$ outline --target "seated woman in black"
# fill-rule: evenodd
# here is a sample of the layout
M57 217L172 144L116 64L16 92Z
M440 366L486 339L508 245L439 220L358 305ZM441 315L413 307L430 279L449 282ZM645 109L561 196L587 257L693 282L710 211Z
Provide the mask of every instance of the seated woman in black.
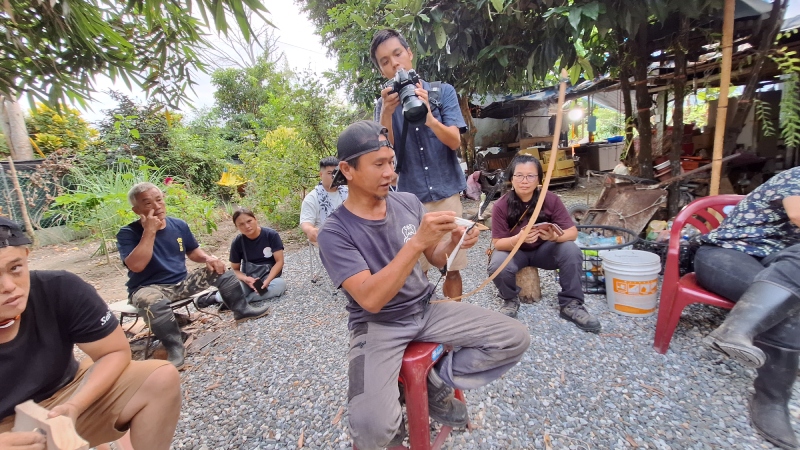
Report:
M286 282L281 276L284 263L284 246L278 233L271 228L259 226L257 219L251 209L241 208L233 213L233 222L241 233L232 241L229 259L233 270L240 282L249 302L255 302L281 296L286 291Z
M541 212L535 223L548 222L558 225L564 232L560 236L548 228L532 228L528 235L523 235L523 230L528 223L540 195L539 183L543 176L541 163L531 155L519 154L512 161L506 173L506 179L511 181L511 189L495 203L492 215L492 240L495 250L492 254L488 270L490 274L499 267L519 240L525 240L519 250L501 273L493 280L501 297L505 302L500 312L514 318L519 307L518 295L520 290L516 283L516 273L524 267L532 266L549 270L559 269L561 290L558 295L560 316L574 323L583 331L598 332L601 328L600 322L585 309L580 275L582 268L582 253L574 242L578 234L576 226L561 200L556 194L547 191Z
M703 341L709 347L758 370L754 383L755 393L750 400L750 416L756 430L772 443L782 448L800 448L791 425L788 405L800 360L800 166L782 172L761 185L736 205L717 229L701 237L702 243L695 256L695 272L699 286L737 303L724 322Z

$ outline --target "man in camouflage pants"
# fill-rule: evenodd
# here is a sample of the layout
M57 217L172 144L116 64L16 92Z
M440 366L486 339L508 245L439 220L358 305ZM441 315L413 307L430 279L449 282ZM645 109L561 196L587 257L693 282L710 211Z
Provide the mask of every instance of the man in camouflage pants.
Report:
M117 235L117 244L121 259L128 269L128 283L129 302L139 310L152 332L165 345L169 361L179 368L184 364L185 352L179 327L170 306L174 302L198 293L213 285L217 287L222 301L233 313L235 320L240 321L261 317L269 313L268 305L257 308L249 306L237 279L232 271L226 269L225 264L215 256L209 255L201 249L185 221L167 216L163 192L156 186L150 183L139 183L132 187L128 194L128 199L139 219L121 228ZM188 275L185 263L187 257L193 261L206 264L205 268L199 268Z

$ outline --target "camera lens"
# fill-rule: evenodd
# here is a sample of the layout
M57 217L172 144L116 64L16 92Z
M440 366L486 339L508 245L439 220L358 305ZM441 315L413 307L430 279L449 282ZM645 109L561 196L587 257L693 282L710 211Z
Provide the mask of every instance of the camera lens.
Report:
M403 106L403 114L405 119L413 124L424 122L428 111L426 104L419 99L415 93L415 85L409 84L402 88L399 94L400 100Z

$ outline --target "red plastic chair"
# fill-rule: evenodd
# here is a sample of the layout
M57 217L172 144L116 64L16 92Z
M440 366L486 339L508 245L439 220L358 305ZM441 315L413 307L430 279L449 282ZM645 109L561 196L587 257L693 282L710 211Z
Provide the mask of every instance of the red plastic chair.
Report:
M659 308L653 348L663 355L667 350L684 308L692 303L703 303L731 310L735 303L705 290L697 284L695 274L689 273L680 278L679 267L681 232L686 225L692 225L704 234L709 232L719 226L720 220L708 211L712 209L724 217L723 207L730 205L735 205L745 197L740 195L717 195L696 200L689 204L675 218L671 229L669 245L659 304Z
M432 367L445 352L445 346L442 344L422 342L411 342L405 350L399 377L399 381L404 385L406 408L408 419L408 434L411 447L399 446L392 447L388 450L439 450L453 429L449 426L442 426L434 442L431 442L427 389L427 376ZM461 390L455 389L455 398L465 402L465 398ZM354 444L353 449L357 450Z

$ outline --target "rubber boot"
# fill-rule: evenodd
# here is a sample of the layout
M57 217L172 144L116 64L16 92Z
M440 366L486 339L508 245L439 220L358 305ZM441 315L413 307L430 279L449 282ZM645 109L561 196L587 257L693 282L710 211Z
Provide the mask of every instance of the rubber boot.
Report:
M235 321L240 322L265 316L269 314L270 310L269 306L253 307L248 303L237 278L232 271L227 271L225 274L221 275L217 281L218 290L223 302L233 313Z
M141 313L151 331L163 344L167 352L167 360L177 368L181 368L184 364L185 354L185 348L183 342L180 328L176 320L173 312L166 299L149 306Z
M761 281L757 281L751 285L738 301L721 326L715 330L703 340L704 345L712 349L720 352L736 360L749 367L756 368L760 367L764 364L766 357L762 351L753 345L753 338L759 334L771 328L800 310L800 299L790 291L772 283Z
M500 313L512 318L516 318L517 316L518 310L520 306L520 301L518 297L514 297L513 299L508 300L504 300L504 303L499 310Z
M754 382L755 393L750 399L749 403L750 417L754 427L766 440L783 449L800 449L800 445L791 425L788 405L792 392L792 387L797 375L800 351L784 349L757 342L756 345L767 355L765 364L757 370L757 376Z
M429 412L430 417L444 425L455 426L465 426L468 422L468 413L466 405L462 402L454 397L454 389L446 384L439 376L435 368L431 368L427 380Z

